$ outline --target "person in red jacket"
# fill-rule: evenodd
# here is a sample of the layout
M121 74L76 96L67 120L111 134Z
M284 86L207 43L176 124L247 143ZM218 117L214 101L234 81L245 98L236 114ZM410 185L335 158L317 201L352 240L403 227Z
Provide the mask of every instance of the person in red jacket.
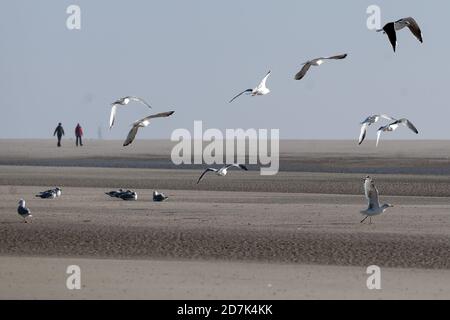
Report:
M83 130L79 123L78 123L75 129L76 143L77 148L79 146L77 145L83 146L82 139L83 134Z

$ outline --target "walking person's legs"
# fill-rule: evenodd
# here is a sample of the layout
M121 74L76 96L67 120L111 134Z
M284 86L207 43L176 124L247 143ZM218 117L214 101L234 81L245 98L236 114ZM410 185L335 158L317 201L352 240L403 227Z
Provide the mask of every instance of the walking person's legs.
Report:
M76 146L78 147L79 138L80 137L76 136Z
M61 147L61 136L58 135L57 137L58 141L57 146L60 147Z

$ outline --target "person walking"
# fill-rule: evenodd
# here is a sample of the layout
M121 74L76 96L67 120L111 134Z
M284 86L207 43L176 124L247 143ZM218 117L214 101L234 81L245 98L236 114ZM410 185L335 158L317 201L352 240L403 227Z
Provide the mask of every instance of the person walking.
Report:
M60 147L61 147L61 140L63 135L64 137L65 133L61 123L59 123L54 132L54 137L56 134L58 141L57 146Z
M77 148L79 146L77 145L83 146L82 139L83 134L83 130L79 123L78 123L75 129L76 143Z

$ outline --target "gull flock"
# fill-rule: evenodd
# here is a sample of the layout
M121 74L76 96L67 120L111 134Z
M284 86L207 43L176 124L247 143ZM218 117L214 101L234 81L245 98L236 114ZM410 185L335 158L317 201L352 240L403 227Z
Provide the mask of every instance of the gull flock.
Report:
M401 126L406 127L416 134L418 134L418 130L408 118L402 118L398 120L390 116L383 114L369 116L361 123L360 135L357 143L361 145L365 139L370 126L382 120L390 121L385 125L380 127L377 131L376 147L378 145L382 133L393 132ZM389 22L381 29L375 31L385 33L395 53L397 45L397 32L407 27L418 40L423 44L422 32L418 24L415 19L411 17L406 17L393 22ZM363 187L368 203L368 208L360 212L366 217L360 222L363 223L368 217L371 224L372 217L381 214L394 205L388 204L379 205L379 193L372 178L368 176L364 179ZM130 145L135 139L139 129L149 126L150 120L158 118L167 118L173 115L175 111L168 111L150 115L132 123L131 128L123 144L125 147ZM342 54L316 58L309 60L302 64L301 68L294 76L294 80L303 80L311 67L321 66L325 61L342 60L348 57L347 53ZM114 101L111 105L111 109L109 121L109 128L112 129L115 123L117 115L117 108L128 106L132 101L152 109L152 106L143 99L135 96L125 96ZM265 96L271 92L267 85L267 81L272 72L269 70L259 84L254 89L250 88L242 91L233 97L229 102L230 104L242 95L257 96ZM206 168L201 174L197 181L197 185L208 172L212 172L221 177L226 176L229 168L237 168L243 171L248 171L247 167L242 164L228 164L220 168ZM138 197L136 192L131 190L118 189L106 193L109 197L121 199L125 201L136 201ZM61 197L61 188L57 188L41 192L35 196L43 199L53 199ZM25 200L20 199L18 209L18 213L23 219L25 223L32 217L31 212L25 205ZM153 191L153 201L163 202L169 198L165 195L157 191Z

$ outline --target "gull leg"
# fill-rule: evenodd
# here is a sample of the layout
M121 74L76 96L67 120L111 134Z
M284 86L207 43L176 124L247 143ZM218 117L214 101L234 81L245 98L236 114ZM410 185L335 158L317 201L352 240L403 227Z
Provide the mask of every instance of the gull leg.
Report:
M369 216L367 216L359 223L363 223Z
M369 224L372 224L371 220L371 216L369 219Z

